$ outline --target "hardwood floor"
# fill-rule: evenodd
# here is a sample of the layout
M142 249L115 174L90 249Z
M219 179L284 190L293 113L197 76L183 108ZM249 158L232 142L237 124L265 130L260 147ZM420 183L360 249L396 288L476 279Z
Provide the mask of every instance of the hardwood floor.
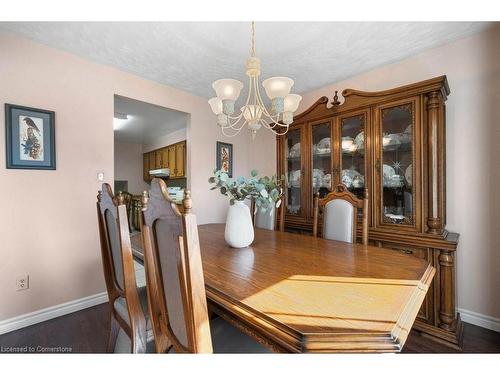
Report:
M23 351L33 347L35 352L54 352L91 353L105 353L109 323L108 304L102 304L97 306L47 321L9 333L0 336L0 351L5 353L8 348L19 348ZM500 333L469 324L464 322L463 353L500 353ZM443 345L437 343L416 333L412 332L409 337L402 353L456 353L456 351Z

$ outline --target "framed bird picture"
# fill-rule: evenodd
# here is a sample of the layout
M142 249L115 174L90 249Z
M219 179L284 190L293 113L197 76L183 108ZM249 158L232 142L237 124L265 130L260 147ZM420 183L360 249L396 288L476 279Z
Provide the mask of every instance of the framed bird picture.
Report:
M51 111L21 106L9 104L5 104L6 138L6 167L9 169L32 169L55 170L56 166L55 133L55 112Z

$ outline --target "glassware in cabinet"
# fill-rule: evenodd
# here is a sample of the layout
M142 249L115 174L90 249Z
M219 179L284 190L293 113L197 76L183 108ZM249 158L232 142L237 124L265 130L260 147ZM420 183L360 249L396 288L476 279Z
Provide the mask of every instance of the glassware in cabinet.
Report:
M380 202L380 210L381 224L397 224L415 227L415 191L414 187L415 155L416 150L414 136L416 123L415 119L416 101L410 101L380 108L379 113L379 155L376 167L379 176Z
M340 118L340 165L340 182L344 184L349 190L361 199L364 197L364 190L367 184L366 167L367 148L365 144L365 139L366 113Z
M331 143L332 128L330 122L322 122L324 123L311 124L311 152L312 168L311 179L312 193L313 195L319 192L319 196L323 197L331 191L332 187L332 141Z
M285 166L286 168L285 173L287 193L287 214L296 215L300 215L302 211L302 179L303 175L302 168L301 147L302 139L302 129L300 128L289 130L286 136L285 145L285 157L286 161Z

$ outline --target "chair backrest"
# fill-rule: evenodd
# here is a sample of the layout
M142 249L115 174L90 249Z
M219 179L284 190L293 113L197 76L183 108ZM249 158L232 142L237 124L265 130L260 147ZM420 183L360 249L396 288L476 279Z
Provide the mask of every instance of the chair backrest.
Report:
M115 198L119 201L124 203L126 207L127 217L129 230L131 233L132 229L131 220L132 220L131 216L132 210L132 200L133 196L131 193L127 192L119 191Z
M153 178L149 198L143 200L142 221L142 230L149 303L154 312L157 308L158 313L152 313L153 327L155 331L155 340L171 343L177 353L212 353L212 346L202 265L196 219L191 212L191 197L189 191L185 191L183 203L184 213L180 213L176 205L169 196L165 182L161 179ZM162 350L157 344L157 351Z
M317 237L319 220L320 214L322 217L322 238L352 243L356 242L356 236L358 216L358 209L362 210L362 243L368 245L368 219L367 215L368 209L368 192L366 188L364 194L364 199L360 199L350 192L345 185L339 184L327 195L322 199L316 194L314 198L314 208L313 235Z
M284 232L285 225L284 218L285 211L284 198L283 196L279 209L274 206L270 210L262 211L260 208L256 207L255 200L254 198L251 198L251 204L250 209L252 216L252 220L254 227L259 228L271 230L275 230L278 225L278 231Z
M126 209L123 200L118 197L113 197L113 193L109 184L104 183L101 190L98 194L97 209L101 249L103 267L105 279L110 305L113 306L115 300L119 297L124 297L129 311L130 325L133 332L140 330L145 330L145 322L144 313L141 306L137 289L134 264L130 239ZM146 342L137 344L145 347Z

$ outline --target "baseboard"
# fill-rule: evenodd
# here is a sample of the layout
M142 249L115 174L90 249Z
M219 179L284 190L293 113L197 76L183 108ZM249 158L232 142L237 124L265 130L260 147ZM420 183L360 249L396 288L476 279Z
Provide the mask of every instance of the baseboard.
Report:
M0 321L0 335L9 332L61 316L100 304L107 302L108 298L107 292L103 292L94 295L71 301L39 310L15 317Z
M460 314L462 321L482 327L488 329L498 332L500 332L500 319L478 313L464 309L457 309Z

